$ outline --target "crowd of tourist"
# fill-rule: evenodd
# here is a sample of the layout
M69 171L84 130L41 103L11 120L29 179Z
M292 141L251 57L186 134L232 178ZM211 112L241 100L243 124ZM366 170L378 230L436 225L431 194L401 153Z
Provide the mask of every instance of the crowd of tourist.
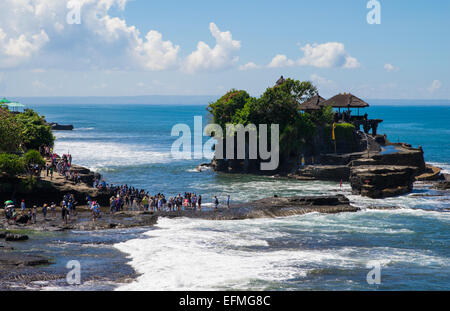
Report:
M140 210L156 212L163 211L179 211L183 209L201 210L202 204L202 196L194 193L186 192L183 195L179 193L178 195L167 197L161 193L151 195L143 189L140 190L127 185L112 187L113 194L110 199L110 212L116 212L121 211L125 208L128 210Z
M60 176L64 176L67 181L72 181L75 183L79 183L82 181L79 173L73 170L71 170L72 166L72 156L70 153L64 154L60 157L55 153L53 152L53 148L46 146L42 146L38 149L43 157L48 160L45 165L46 176L51 178L52 181L55 170ZM38 176L41 176L42 167L37 168L39 169Z
M188 192L180 193L176 195L167 197L161 193L151 195L143 189L139 189L126 185L119 185L107 184L105 180L95 179L93 185L96 189L108 191L111 195L109 202L109 209L110 213L114 213L125 210L132 211L143 211L156 212L190 210L201 210L203 201L202 196L195 193ZM72 155L66 154L59 158L53 151L53 149L47 146L42 146L39 150L42 156L48 159L45 166L46 174L52 179L55 171L66 178L66 180L71 180L77 183L82 181L78 173L71 171L72 163ZM12 220L15 224L19 217L21 220L26 219L26 223L36 223L36 218L38 211L37 206L27 209L25 200L21 200L20 205L20 214L16 210L17 202L9 201L5 202L5 215L8 225ZM68 224L72 217L77 215L76 207L78 203L73 194L65 194L59 205L61 212L61 219L64 224ZM86 203L92 214L93 221L101 217L101 213L100 204L88 195L86 198ZM51 212L51 218L56 219L57 204L53 201L50 205L45 202L42 207L43 220L48 220L47 215ZM217 209L219 205L219 201L216 195L213 199L214 208ZM42 167L36 167L36 175L41 176ZM230 197L228 194L227 199L227 207L230 208Z

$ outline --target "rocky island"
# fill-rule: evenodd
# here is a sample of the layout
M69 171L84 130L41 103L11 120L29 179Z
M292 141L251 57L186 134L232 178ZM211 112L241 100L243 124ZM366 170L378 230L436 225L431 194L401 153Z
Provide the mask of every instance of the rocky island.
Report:
M234 156L230 158L215 156L211 163L202 164L199 168L210 167L216 171L228 173L244 173L278 175L303 180L327 180L345 182L350 182L354 193L373 198L380 198L400 195L411 192L415 181L438 180L445 178L440 174L440 169L425 163L422 147L414 148L406 143L391 143L386 136L377 133L378 125L384 120L380 119L370 119L367 114L360 115L359 110L370 106L366 102L350 93L339 94L327 100L319 95L316 88L308 82L301 82L281 77L274 87L268 88L260 98L251 98L246 91L232 90L217 101L209 105L209 110L213 116L213 121L223 126L228 123L245 125L256 122L280 124L280 164L276 170L268 171L261 171L259 166L263 159L249 159L249 145L247 141L245 158L239 158L234 147ZM358 115L351 114L356 108Z

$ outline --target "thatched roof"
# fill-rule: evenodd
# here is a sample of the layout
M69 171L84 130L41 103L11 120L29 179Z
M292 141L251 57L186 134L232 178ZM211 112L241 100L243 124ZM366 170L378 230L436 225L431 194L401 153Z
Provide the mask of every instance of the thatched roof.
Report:
M282 76L277 80L276 85L277 86L278 86L284 83L285 81L284 77Z
M349 93L343 93L345 94L340 94L336 95L329 99L323 102L322 105L333 106L331 107L338 108L360 108L369 107L369 104L364 101L361 99Z
M323 106L323 102L327 101L322 97L319 95L315 95L317 96L314 96L308 100L300 104L299 105L299 109L302 110L318 110Z

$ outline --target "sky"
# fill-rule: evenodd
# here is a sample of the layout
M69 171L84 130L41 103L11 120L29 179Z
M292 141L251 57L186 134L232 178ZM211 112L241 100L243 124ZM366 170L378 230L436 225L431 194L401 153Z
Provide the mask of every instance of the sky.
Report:
M321 95L327 98L341 92L350 92L364 99L450 99L450 0L427 1L361 0L272 1L260 0L195 1L109 0L0 0L0 97L73 96L206 95L221 95L231 88L244 89L254 96L258 96L281 76L312 81L318 88Z

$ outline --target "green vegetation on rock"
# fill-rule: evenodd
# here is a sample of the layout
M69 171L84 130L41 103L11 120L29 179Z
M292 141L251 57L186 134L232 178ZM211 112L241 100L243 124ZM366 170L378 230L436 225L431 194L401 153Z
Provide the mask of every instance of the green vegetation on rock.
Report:
M320 119L327 123L329 116L329 110L319 112L317 115L301 114L298 108L298 104L308 99L317 94L317 91L310 81L301 82L297 80L290 79L286 79L282 84L269 88L258 98L252 97L245 91L231 90L215 102L209 104L208 109L212 116L212 121L220 126L224 129L227 124L242 124L244 125L253 124L257 125L262 124L279 124L280 134L280 147L281 157L288 158L294 155L300 151L304 143L314 134L316 126L315 122Z
M9 176L15 176L21 174L25 172L24 160L17 155L4 153L1 154L0 155L0 174L3 173Z
M53 137L51 126L46 123L44 117L30 109L25 110L23 113L15 114L11 112L5 107L0 107L0 152L13 153L19 153L31 149L39 149L40 146L44 145L53 146L55 138Z
M23 174L27 171L31 174L29 168L33 165L37 165L41 166L45 164L44 160L38 151L37 151L41 145L53 146L55 138L52 133L51 127L46 123L44 117L32 110L28 109L21 113L13 113L5 106L0 106L0 175L5 175L8 177L12 177Z
M53 146L55 138L53 136L51 127L45 121L44 117L40 115L31 109L28 109L24 112L15 116L15 117L21 128L21 138L23 142L26 149L39 149L40 146L44 145Z
M21 126L17 121L12 113L5 107L0 107L0 152L4 152L9 153L16 152L20 149L22 140L21 139Z
M351 140L351 139L353 136L353 132L355 131L355 127L353 124L347 123L337 123L335 129L335 135L337 140Z

